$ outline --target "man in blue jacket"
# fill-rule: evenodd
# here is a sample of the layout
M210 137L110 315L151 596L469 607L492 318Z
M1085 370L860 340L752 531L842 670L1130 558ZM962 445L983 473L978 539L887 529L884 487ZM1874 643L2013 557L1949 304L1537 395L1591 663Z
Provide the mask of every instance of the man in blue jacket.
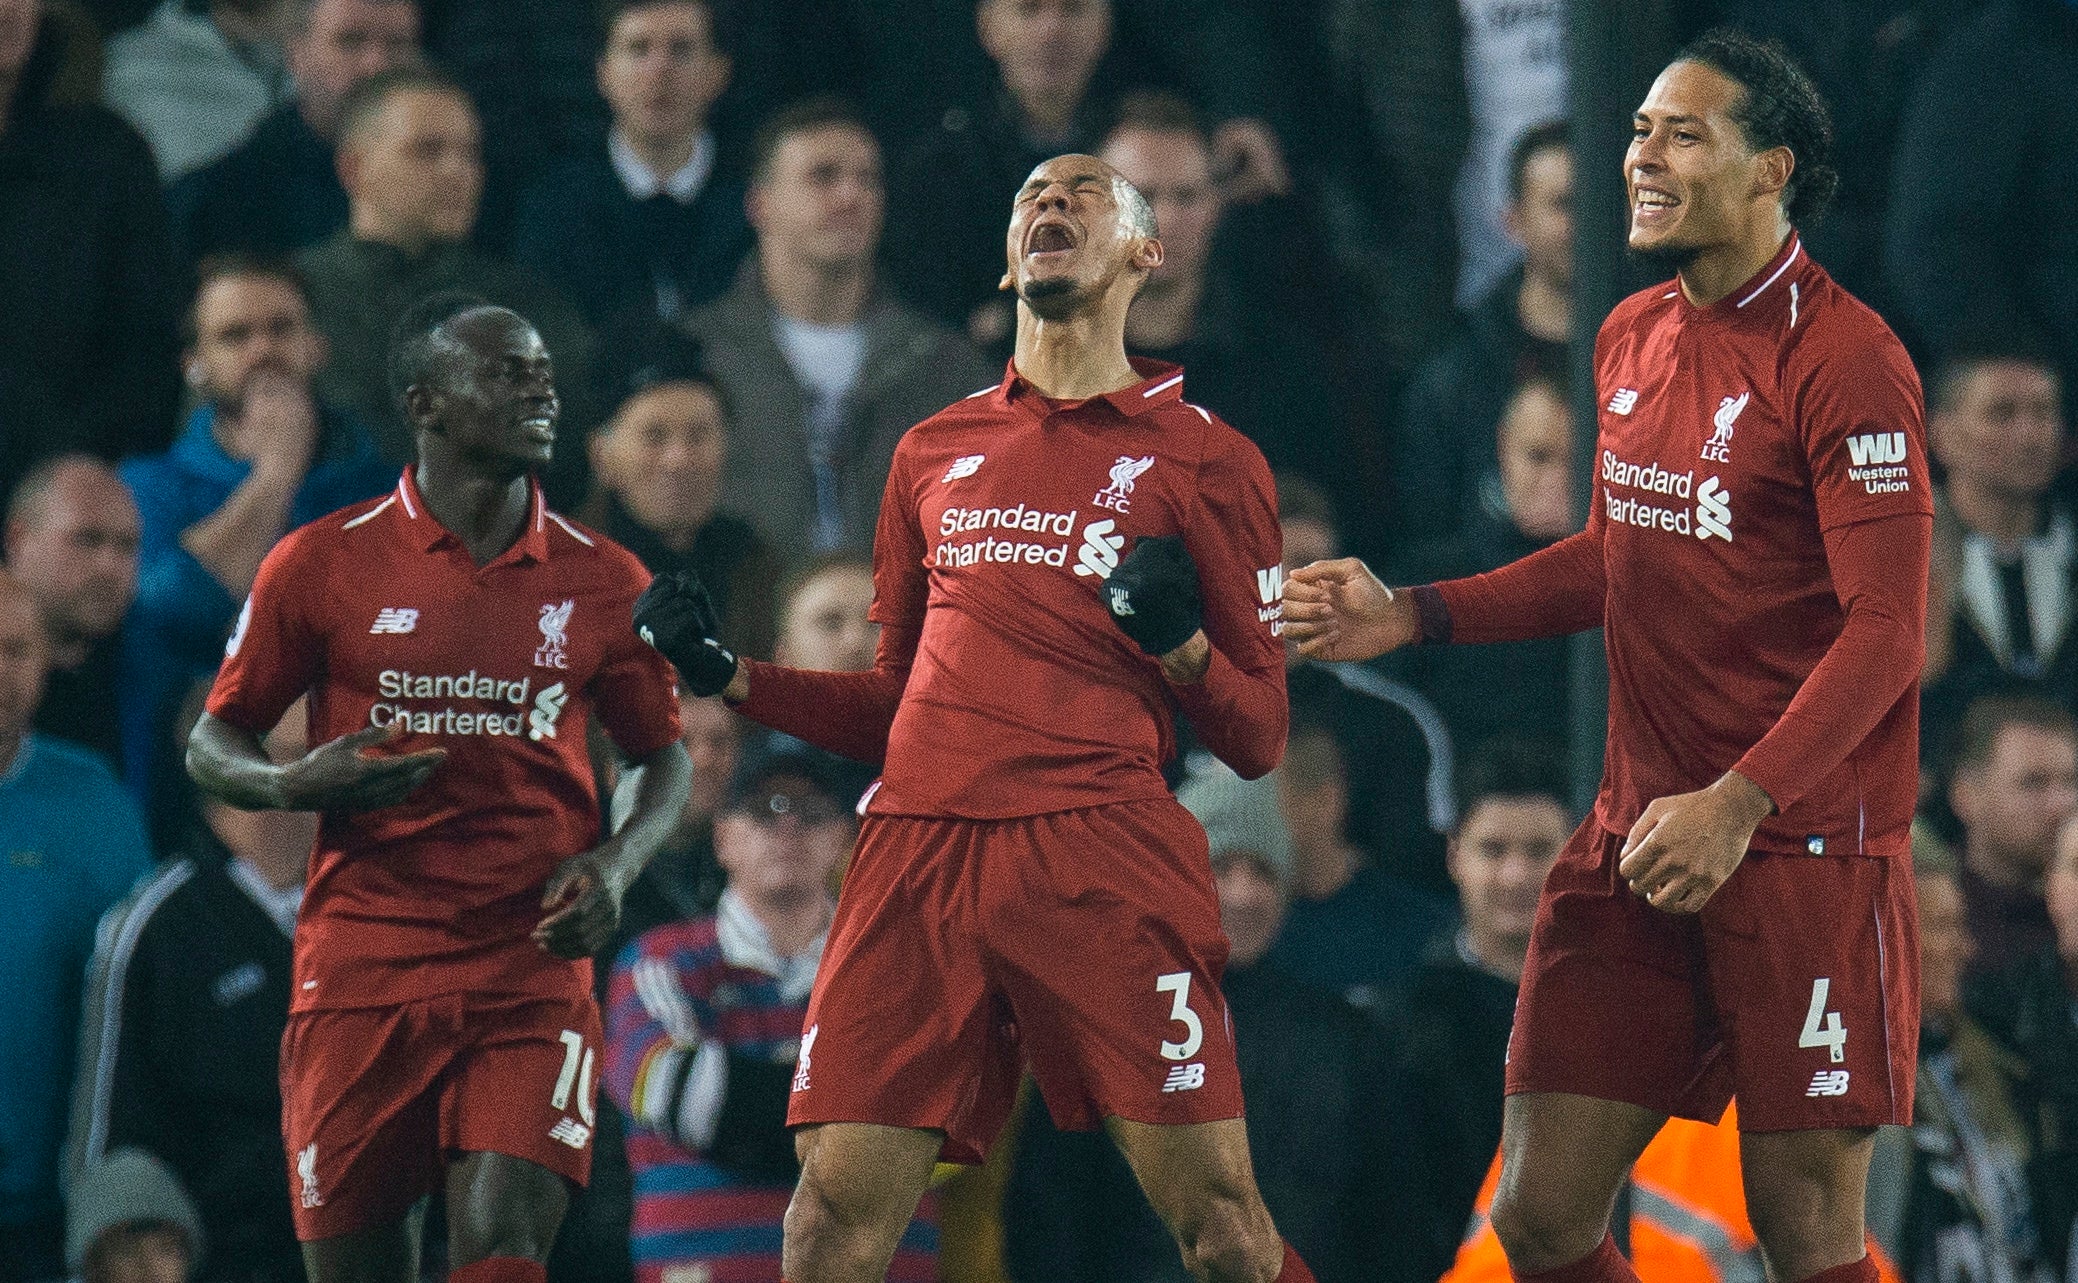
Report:
M261 560L286 531L384 490L395 480L363 426L316 399L311 379L327 358L325 341L312 324L308 288L291 266L258 258L224 258L206 261L188 323L185 375L198 404L178 441L164 454L130 459L120 470L136 499L141 517L138 590L126 635L122 710L124 774L151 806L155 824L167 818L157 794L184 786L173 756L172 720L190 685L214 673L227 635Z

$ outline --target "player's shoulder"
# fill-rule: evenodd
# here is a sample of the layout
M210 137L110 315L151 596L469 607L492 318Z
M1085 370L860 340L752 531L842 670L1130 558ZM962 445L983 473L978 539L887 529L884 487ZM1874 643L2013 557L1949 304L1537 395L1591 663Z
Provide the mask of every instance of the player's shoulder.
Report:
M342 557L362 562L378 548L388 529L383 519L393 512L403 512L402 487L394 487L381 495L344 506L292 530L276 543L266 560L305 563L315 560Z
M1780 366L1786 383L1806 386L1832 381L1862 397L1884 382L1908 388L1918 395L1919 381L1917 370L1901 340L1878 313L1815 265L1800 280L1799 316L1785 328Z
M1603 339L1654 323L1668 311L1676 308L1679 296L1678 280L1669 279L1636 291L1618 302L1609 312L1601 324L1599 334Z
M632 586L637 591L648 584L653 576L634 553L608 535L545 506L540 510L550 558L571 558L586 563L589 574L601 577L602 584L620 587Z

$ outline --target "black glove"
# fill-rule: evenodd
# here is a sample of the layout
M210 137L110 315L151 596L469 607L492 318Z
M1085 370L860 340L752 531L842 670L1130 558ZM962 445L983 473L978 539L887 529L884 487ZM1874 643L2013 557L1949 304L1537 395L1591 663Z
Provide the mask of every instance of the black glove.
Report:
M719 620L708 594L696 573L682 570L656 577L637 599L632 612L636 633L673 663L691 694L702 697L719 695L734 678L738 658L718 640Z
M1109 611L1119 627L1147 653L1158 658L1176 650L1202 626L1203 605L1196 567L1180 536L1147 536L1140 539L1106 582L1105 597Z

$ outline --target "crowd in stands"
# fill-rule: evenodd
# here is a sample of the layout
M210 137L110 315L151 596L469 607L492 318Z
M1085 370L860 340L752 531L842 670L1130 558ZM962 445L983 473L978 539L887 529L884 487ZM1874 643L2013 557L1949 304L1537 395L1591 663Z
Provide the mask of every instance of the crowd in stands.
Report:
M872 666L870 545L893 446L911 423L1002 378L1014 311L1000 286L1009 198L1036 161L1071 149L1101 153L1148 197L1167 253L1126 320L1134 354L1183 366L1187 395L1252 438L1276 469L1287 566L1354 553L1399 583L1487 571L1581 528L1589 486L1573 381L1599 317L1576 314L1574 192L1619 176L1575 169L1566 0L0 0L0 1156L0 1282L300 1283L274 1074L312 817L205 805L185 777L181 748L263 556L288 529L389 488L413 450L388 361L392 326L428 295L457 290L518 309L551 349L564 413L548 497L659 571L696 570L739 653L833 671ZM1896 1276L1914 1283L2078 1283L2078 450L2078 7L2067 0L1687 0L1640 25L1663 41L1620 88L1630 102L1684 39L1719 21L1784 40L1835 110L1843 189L1808 248L1903 336L1922 372L1938 486L1923 709L1923 822L1915 846L1924 992L1916 1126L1879 1138L1870 1226ZM1539 883L1580 814L1570 787L1577 696L1564 641L1417 649L1365 666L1289 661L1293 733L1279 772L1246 784L1184 740L1173 779L1210 834L1257 1174L1270 1210L1325 1283L1499 1277L1482 1216L1500 1124L1502 1058ZM774 1256L794 1158L781 1123L805 1003L871 771L683 699L695 786L678 834L634 886L596 973L607 1020L593 1185L574 1201L550 1276L558 1283L689 1283ZM1059 1132L1030 1096L987 1166L947 1173L906 1238L891 1278L1070 1283L1178 1278L1159 1223L1102 1135ZM1753 1240L1709 1173L1724 1141L1708 1128L1668 1134L1633 1178L1631 1243L1687 1243L1716 1279L1759 1277ZM293 715L268 744L284 762L307 748ZM1702 1243L1682 1218L1735 1228Z

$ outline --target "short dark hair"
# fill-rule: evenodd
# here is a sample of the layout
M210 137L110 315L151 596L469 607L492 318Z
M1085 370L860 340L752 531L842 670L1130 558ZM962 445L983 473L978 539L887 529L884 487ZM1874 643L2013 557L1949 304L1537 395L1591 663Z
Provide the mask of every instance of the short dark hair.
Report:
M21 475L5 509L4 526L10 526L18 522L40 524L59 475L72 467L85 465L114 475L107 462L89 453L70 451L44 457L33 464Z
M1784 210L1791 221L1802 226L1816 220L1831 202L1841 179L1833 163L1834 132L1830 114L1814 83L1777 39L1760 40L1731 26L1710 29L1684 48L1675 60L1703 63L1738 83L1745 93L1729 114L1756 151L1786 146L1794 158L1794 170L1783 194Z
M784 617L792 605L794 599L810 582L829 572L837 570L854 570L862 572L870 578L874 575L872 562L863 555L841 550L817 554L794 564L780 580L776 597L783 629Z
M411 63L383 71L353 87L343 99L336 137L342 144L367 125L393 95L413 91L448 94L460 99L474 110L474 100L461 83L443 71L422 63Z
M1570 151L1570 121L1560 118L1547 121L1526 130L1517 137L1510 151L1508 175L1508 192L1510 201L1521 201L1529 165L1538 153L1548 150Z
M480 296L460 291L449 290L428 295L407 309L392 329L387 352L386 375L393 401L402 410L407 390L431 377L441 356L447 326L457 316L476 310L496 306Z
M623 16L635 11L668 5L689 5L702 9L708 17L711 40L717 50L727 53L731 47L725 40L725 26L733 18L733 10L716 0L600 0L596 7L598 30L602 45L610 43L614 29Z
M779 109L762 122L753 136L750 181L754 185L768 179L775 154L791 137L832 127L851 128L877 139L860 110L847 99L834 95L818 95L797 101Z
M2015 327L1996 330L1984 330L1966 337L1950 345L1937 364L1928 389L1928 401L1931 408L1948 409L1953 407L1964 383L1983 365L2008 362L2033 366L2057 375L2058 364L2047 345L2028 330Z
M1148 132L1188 134L1209 150L1212 140L1200 113L1185 99L1171 92L1156 90L1140 90L1128 94L1120 100L1104 137L1105 145L1119 133L1129 129L1140 129Z
M1457 817L1460 824L1480 805L1495 798L1524 799L1549 799L1570 812L1567 800L1570 781L1563 754L1551 745L1520 737L1503 735L1486 740L1459 757L1455 771Z
M1295 473L1280 471L1273 476L1280 521L1310 519L1321 523L1339 536L1339 527L1332 499L1323 488L1311 480Z
M191 347L199 337L198 307L203 294L218 281L236 277L268 279L285 285L297 294L308 312L314 309L314 297L308 279L292 260L282 255L242 251L206 255L197 266L194 290L181 322L182 345Z
M2021 693L1998 693L1979 697L1968 706L1956 732L1953 765L1955 773L1981 769L1990 763L2001 735L2009 728L2024 727L2078 741L2078 723L2068 709L2040 695Z

